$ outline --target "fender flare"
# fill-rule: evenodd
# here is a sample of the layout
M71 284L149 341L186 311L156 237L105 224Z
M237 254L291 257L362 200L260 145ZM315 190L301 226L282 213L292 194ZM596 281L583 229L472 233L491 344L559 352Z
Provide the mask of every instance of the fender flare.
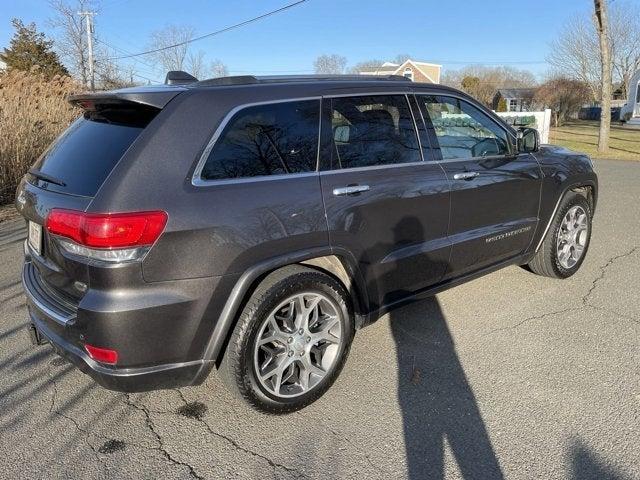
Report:
M285 266L298 263L315 258L332 255L336 256L346 263L345 267L355 287L350 293L357 315L362 315L368 312L368 300L366 286L363 277L352 253L345 249L327 246L292 252L269 259L259 263L246 270L240 277L234 286L225 304L206 345L202 365L195 378L194 385L202 382L219 359L220 355L230 333L234 327L242 304L257 280L265 274Z
M596 181L592 179L584 179L586 180L574 182L564 185L552 211L547 221L546 226L540 238L537 243L533 253L537 253L544 241L547 235L553 220L562 200L568 192L574 189L587 186L592 188L593 196L593 208L594 212L597 203L598 189L598 185Z

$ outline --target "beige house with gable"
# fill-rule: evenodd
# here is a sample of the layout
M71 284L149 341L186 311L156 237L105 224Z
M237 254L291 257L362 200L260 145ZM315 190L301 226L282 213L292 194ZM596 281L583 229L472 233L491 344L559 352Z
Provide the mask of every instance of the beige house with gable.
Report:
M439 84L442 66L437 64L416 61L409 59L401 64L397 64L390 62L386 62L379 67L367 68L360 70L359 73L363 75L399 75L404 76L416 82L431 83Z

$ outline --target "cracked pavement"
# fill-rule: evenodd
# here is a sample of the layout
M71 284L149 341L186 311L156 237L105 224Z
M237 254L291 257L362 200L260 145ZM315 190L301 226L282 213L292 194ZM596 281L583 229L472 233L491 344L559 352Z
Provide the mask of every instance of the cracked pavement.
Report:
M261 479L336 478L455 478L640 479L640 345L640 162L599 161L597 165L601 187L591 246L581 270L566 282L542 278L517 267L507 268L387 315L357 334L346 367L338 381L322 399L301 412L279 418L256 413L230 395L213 374L202 386L129 395L104 390L54 354L49 347L31 347L25 329L27 316L19 279L25 226L19 219L0 223L0 478L60 479L65 478Z

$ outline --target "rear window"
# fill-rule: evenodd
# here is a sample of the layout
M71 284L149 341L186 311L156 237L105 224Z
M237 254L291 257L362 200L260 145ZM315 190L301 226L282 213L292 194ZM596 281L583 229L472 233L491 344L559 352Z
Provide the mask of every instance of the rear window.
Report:
M106 178L126 151L131 145L151 119L150 112L136 112L119 109L117 111L87 112L77 120L49 147L32 168L65 185L59 185L51 181L31 175L30 182L48 190L83 196L94 196Z
M230 121L211 151L201 173L201 179L212 180L288 174L315 171L316 167L319 126L319 100L304 100L278 103L248 107L237 113Z

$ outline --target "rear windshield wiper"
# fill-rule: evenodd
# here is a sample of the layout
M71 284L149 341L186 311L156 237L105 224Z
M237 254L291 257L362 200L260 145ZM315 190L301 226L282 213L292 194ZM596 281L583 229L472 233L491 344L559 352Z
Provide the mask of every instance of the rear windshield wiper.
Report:
M52 183L63 187L67 186L65 182L55 177L46 174L36 169L28 169L28 173L38 178L47 182Z

